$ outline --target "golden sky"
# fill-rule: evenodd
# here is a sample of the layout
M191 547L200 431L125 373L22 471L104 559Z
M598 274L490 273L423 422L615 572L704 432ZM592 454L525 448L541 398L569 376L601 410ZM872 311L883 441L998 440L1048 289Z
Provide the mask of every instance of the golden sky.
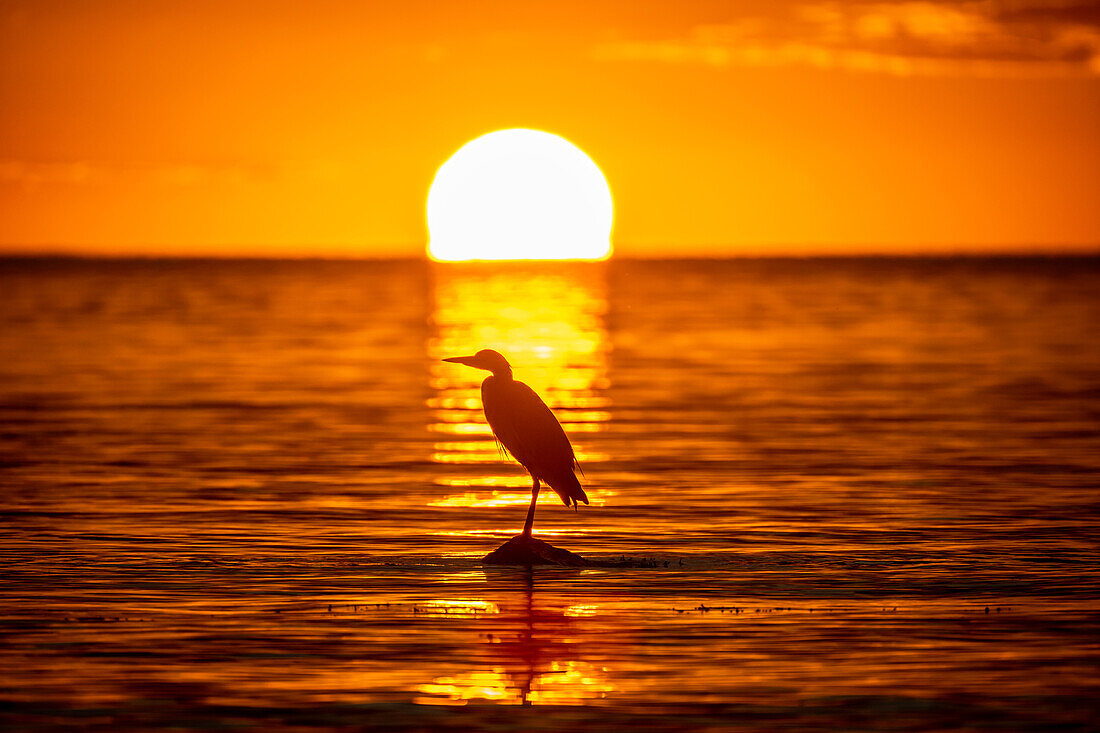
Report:
M426 240L424 201L435 170L466 141L499 128L529 127L559 134L587 151L607 176L616 204L614 242L618 254L663 255L1093 249L1100 240L1100 15L1097 4L1069 0L848 2L758 1L491 2L207 0L167 1L0 0L0 250L170 254L420 255Z

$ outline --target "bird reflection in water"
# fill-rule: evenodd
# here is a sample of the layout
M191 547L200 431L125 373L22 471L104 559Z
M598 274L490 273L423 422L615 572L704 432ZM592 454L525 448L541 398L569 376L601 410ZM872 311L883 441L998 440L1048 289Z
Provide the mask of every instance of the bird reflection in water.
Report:
M519 602L512 606L497 604L493 606L500 613L481 617L491 619L492 631L484 633L487 667L455 675L444 675L416 688L421 695L414 701L421 704L463 705L472 700L515 705L560 704L579 704L605 697L615 689L608 677L608 669L577 658L580 645L574 641L576 618L594 616L599 611L595 606L539 607L535 601L534 571L529 568L523 571L524 590Z
M585 435L600 431L610 416L606 396L608 339L603 320L607 301L604 263L546 263L515 265L496 263L446 263L433 266L433 336L428 346L433 394L428 400L434 419L430 429L440 437L433 444L432 460L450 469L435 482L453 491L431 499L429 505L441 507L493 508L526 505L530 499L530 479L520 470L505 468L489 427L483 415L480 388L482 373L454 368L439 360L483 347L500 351L522 370L524 379L555 413L573 442L578 461L587 467L605 458L586 446ZM597 486L588 492L592 505L602 505L610 494ZM545 492L538 501L558 501L552 492Z

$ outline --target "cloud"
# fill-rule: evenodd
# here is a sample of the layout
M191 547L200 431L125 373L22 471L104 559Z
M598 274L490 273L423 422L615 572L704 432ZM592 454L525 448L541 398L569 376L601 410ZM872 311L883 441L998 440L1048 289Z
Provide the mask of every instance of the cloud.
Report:
M596 59L752 67L801 66L903 75L1048 76L1100 76L1100 13L1094 3L1052 0L991 1L904 0L900 2L826 2L794 4L783 17L744 17L721 24L697 26L685 37L653 40L619 40L599 45L592 50Z
M273 167L256 164L231 163L223 164L196 164L112 163L85 161L28 161L7 159L0 161L0 184L17 185L29 191L52 186L98 186L135 184L158 187L190 187L210 185L238 186L251 182L271 179L274 175Z

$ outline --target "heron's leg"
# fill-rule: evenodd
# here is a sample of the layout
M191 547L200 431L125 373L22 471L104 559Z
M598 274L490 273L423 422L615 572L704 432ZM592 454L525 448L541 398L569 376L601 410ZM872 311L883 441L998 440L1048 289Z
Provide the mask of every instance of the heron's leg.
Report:
M537 500L540 488L540 482L538 478L532 477L533 481L532 490L532 497L523 532L524 536L531 537L533 522Z

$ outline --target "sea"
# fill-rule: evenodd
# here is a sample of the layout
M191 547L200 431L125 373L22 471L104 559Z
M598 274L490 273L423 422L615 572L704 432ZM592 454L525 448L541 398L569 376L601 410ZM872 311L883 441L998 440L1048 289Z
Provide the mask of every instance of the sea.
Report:
M0 269L0 726L14 730L268 729L301 730L1097 730L1100 715L1100 257L1079 256L614 260L590 263L433 263L425 261L5 258ZM523 528L531 481L497 446L481 412L479 371L441 359L496 348L553 409L574 444L590 503L574 512L544 490L535 516L535 536L599 563L591 567L499 567L481 558Z

